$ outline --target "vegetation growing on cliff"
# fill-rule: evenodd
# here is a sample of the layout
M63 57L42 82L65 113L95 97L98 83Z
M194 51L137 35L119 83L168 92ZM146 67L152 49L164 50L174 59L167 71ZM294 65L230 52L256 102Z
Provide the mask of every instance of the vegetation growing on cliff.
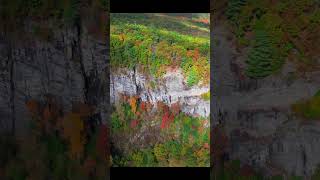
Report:
M111 127L113 148L112 159L113 166L155 167L160 166L164 167L168 166L172 167L176 166L185 167L209 166L210 160L209 151L209 127L205 127L209 124L208 119L191 117L182 112L178 104L174 104L170 107L158 101L156 113L152 111L153 106L151 103L134 101L135 97L129 97L125 96L121 103L115 106L112 115Z
M9 137L3 134L0 138L0 179L7 179L19 180L32 179L65 179L69 180L78 179L104 179L108 177L107 170L109 163L109 150L107 142L108 134L108 128L104 125L89 121L90 118L93 114L93 108L83 103L75 103L71 112L63 113L62 109L54 99L50 98L45 102L39 102L35 100L31 100L27 101L26 105L32 120L29 125L28 133L22 137Z
M105 39L107 32L107 23L108 19L107 15L107 11L109 11L109 0L30 0L26 1L22 0L2 0L0 3L0 30L12 38L20 38L25 37L28 35L33 37L30 39L39 38L42 40L48 41L52 40L55 31L64 27L74 27L78 25L86 27L89 33L95 37L101 39Z
M237 39L237 43L239 47L250 47L248 58L247 75L252 78L262 78L267 76L280 69L287 58L298 65L298 70L303 72L312 70L319 67L317 60L319 57L319 50L320 36L318 32L320 31L320 25L319 21L320 17L319 1L313 0L302 0L292 1L282 0L276 1L264 0L260 1L250 0L227 0L226 14L232 27L234 33ZM269 43L257 45L261 38L261 30L265 32L264 40ZM268 49L263 52L262 49Z
M314 96L306 100L301 100L295 103L291 106L294 113L298 116L302 117L306 119L316 120L320 120L320 95L319 90Z
M123 67L130 68L140 68L145 72L158 78L163 76L169 67L175 67L182 68L189 87L202 81L204 85L209 83L209 73L210 65L209 61L210 57L209 33L209 26L208 22L197 19L193 19L181 18L160 14L111 14L110 53L111 65L114 69Z
M201 95L202 98L207 101L210 101L210 91L208 91L208 92Z

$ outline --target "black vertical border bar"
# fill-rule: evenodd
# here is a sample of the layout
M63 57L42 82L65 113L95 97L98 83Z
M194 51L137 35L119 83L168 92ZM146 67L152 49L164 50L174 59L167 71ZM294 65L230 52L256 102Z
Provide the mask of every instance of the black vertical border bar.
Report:
M220 100L217 94L216 89L218 86L218 78L215 73L218 69L215 59L215 42L215 38L214 29L217 21L216 16L216 10L214 5L217 0L210 0L210 53L210 180L217 180L215 176L216 170L215 172L214 165L217 162L214 162L214 153L215 149L214 144L214 138L215 134L214 129L217 124L218 120L219 102Z
M110 180L111 178L111 154L111 111L110 92L110 14L111 16L110 9L110 0L107 0L108 3L107 8L106 14L107 18L106 27L106 33L107 33L106 37L105 41L106 40L107 51L106 62L107 65L105 74L107 75L106 80L108 83L106 90L107 96L106 101L107 99L106 105L107 103L106 113L108 134L107 142L108 156L108 162L109 162L107 170L108 176L107 175L107 180Z
M213 148L214 150L213 143L213 138L214 134L213 130L214 124L215 112L214 114L215 108L215 101L217 100L214 89L215 89L215 79L216 77L214 75L215 70L214 61L214 36L213 32L214 24L214 15L213 4L213 0L210 0L210 46L210 180L212 179L214 171L213 170Z
M213 131L212 133L213 125L213 115L214 107L213 109L214 92L213 90L214 86L214 82L213 69L214 71L213 64L213 60L214 62L213 55L213 19L213 13L210 8L210 168L213 164L212 159L211 157L212 153L212 138Z

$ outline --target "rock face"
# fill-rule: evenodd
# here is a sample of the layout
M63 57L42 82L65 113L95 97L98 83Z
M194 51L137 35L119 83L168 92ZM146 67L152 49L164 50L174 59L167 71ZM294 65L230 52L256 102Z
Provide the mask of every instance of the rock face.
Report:
M105 40L98 40L90 36L87 32L85 27L79 28L66 28L54 30L52 40L47 42L36 37L29 38L32 40L21 42L14 42L3 33L0 34L0 121L1 131L11 131L15 129L16 133L22 133L26 126L29 116L25 106L25 102L30 99L43 100L45 96L54 96L61 102L66 112L70 111L73 102L79 101L88 103L97 107L97 114L101 120L106 120L106 107L109 99L108 92L109 90L107 82L108 78L107 74L108 48Z
M161 80L157 80L151 77L147 77L144 75L134 70L123 70L116 72L111 73L111 78L110 76L111 83L110 88L111 102L116 103L119 99L119 93L125 94L131 96L136 95L140 97L142 101L146 101L150 102L155 105L158 101L162 101L168 105L175 103L179 103L182 111L193 116L197 116L208 117L210 113L210 102L206 101L201 98L201 94L205 93L209 91L209 87L192 86L189 89L186 85L182 72L179 69L175 71L168 71Z
M294 116L290 107L293 102L313 96L320 89L319 76L310 75L310 79L304 79L293 76L294 64L286 63L281 72L261 80L255 80L246 78L243 74L243 67L244 57L237 53L231 42L227 40L226 30L221 26L216 26L212 32L211 37L214 37L211 43L215 45L213 56L213 65L212 69L214 74L212 92L214 97L212 110L213 112L213 119L212 124L223 123L230 140L229 157L232 159L240 159L242 164L249 164L261 171L266 175L270 175L275 174L275 169L283 173L304 176L307 180L320 162L320 122L314 122L302 123L301 119Z

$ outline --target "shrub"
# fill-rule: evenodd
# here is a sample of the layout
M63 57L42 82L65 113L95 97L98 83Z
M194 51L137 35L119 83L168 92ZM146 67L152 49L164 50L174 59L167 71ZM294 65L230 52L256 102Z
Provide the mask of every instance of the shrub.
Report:
M318 166L313 174L311 178L313 180L318 180L320 177L320 167Z
M168 157L168 152L164 144L161 144L157 143L154 147L154 154L156 158L157 161L160 162L166 161Z
M188 73L187 80L187 85L190 87L197 84L198 83L200 79L199 78L198 73L194 67L192 67Z
M134 165L134 166L139 167L143 167L145 166L144 161L144 157L143 152L139 151L138 152L134 152L131 156L131 159Z
M161 127L160 125L161 129L168 128L170 125L174 120L174 115L170 113L167 111L166 111L163 116L162 118Z
M123 123L121 123L121 120L120 120L118 115L116 113L112 113L111 116L111 129L114 131L121 129L124 127Z
M316 97L320 97L320 90L318 90L315 94L314 96Z
M195 151L194 150L194 155L196 159L196 164L197 166L201 166L203 167L208 166L209 163L210 165L210 158L207 157L210 157L210 151L206 150L208 149L202 148L200 148L198 149Z
M203 100L204 99L206 101L210 101L210 91L209 91L205 93L204 92L201 96Z
M144 154L143 159L143 165L146 167L153 167L157 165L156 160L156 158L153 152L153 149L149 148L144 150L143 151Z
M299 116L309 119L319 119L320 117L320 96L317 95L305 101L301 101L296 103L292 105L292 110Z

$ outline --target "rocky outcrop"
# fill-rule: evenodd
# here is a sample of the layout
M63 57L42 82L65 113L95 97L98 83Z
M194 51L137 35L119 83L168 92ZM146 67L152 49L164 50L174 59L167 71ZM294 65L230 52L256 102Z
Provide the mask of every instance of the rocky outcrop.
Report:
M122 69L111 73L111 83L110 88L111 102L115 103L119 101L119 97L120 93L132 96L138 96L142 101L146 101L150 102L155 105L156 105L159 100L169 105L176 103L179 103L182 111L193 116L197 116L208 117L210 113L210 102L202 99L201 95L209 91L209 87L205 86L204 87L198 86L187 87L184 77L180 69L173 71L169 71L160 79L156 79L152 77L142 74L135 70L126 70Z
M212 124L222 123L230 140L230 145L228 152L230 159L240 159L241 163L251 165L261 172L268 176L276 173L274 169L286 174L304 176L306 180L314 171L320 163L320 157L319 155L320 145L318 141L320 137L320 123L316 122L311 122L305 123L293 115L290 106L298 100L305 99L312 96L320 89L319 76L310 78L301 78L295 75L295 69L294 64L288 62L283 66L282 71L264 79L256 80L250 79L244 76L244 61L243 52L238 53L232 43L227 37L229 36L228 31L221 26L216 26L212 32L213 39L211 43L215 45L213 56L213 67L211 68L214 72L213 85L213 119Z
M72 103L80 101L90 104L96 107L97 117L105 121L106 119L106 109L108 102L108 95L107 72L108 48L104 39L98 40L90 35L85 28L79 25L73 28L67 27L53 29L51 41L45 41L40 39L36 36L32 37L27 41L13 41L3 33L0 34L0 115L0 121L1 131L12 131L15 129L16 134L23 133L29 119L29 115L26 109L25 102L30 99L42 100L47 96L53 96L59 100L64 108L64 111L70 111ZM26 28L26 32L32 31L27 27L20 28Z

